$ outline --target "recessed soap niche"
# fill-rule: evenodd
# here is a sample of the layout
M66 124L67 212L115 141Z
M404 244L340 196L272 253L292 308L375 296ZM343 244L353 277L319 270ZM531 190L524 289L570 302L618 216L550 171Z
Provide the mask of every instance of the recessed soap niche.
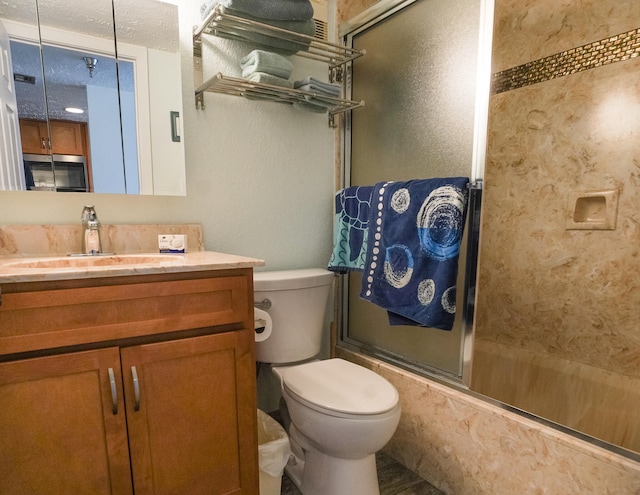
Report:
M573 192L569 193L567 205L567 215L565 227L566 230L615 230L616 226L619 192L617 189L582 192Z

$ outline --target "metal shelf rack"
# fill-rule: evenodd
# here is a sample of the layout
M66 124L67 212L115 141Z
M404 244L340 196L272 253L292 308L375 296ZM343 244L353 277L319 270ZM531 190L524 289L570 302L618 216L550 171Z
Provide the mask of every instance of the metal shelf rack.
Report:
M298 50L295 55L326 63L329 69L329 81L334 82L342 82L345 65L364 54L364 52L259 22L230 14L222 6L216 5L200 25L194 28L194 56L201 57L202 51L202 35L211 35L240 40L249 43L258 48L273 48L269 43L270 39L285 41L292 47ZM197 108L205 109L203 93L208 92L288 103L306 103L321 102L322 106L326 106L329 117L329 125L334 127L334 115L365 105L363 101L354 101L331 97L327 95L253 82L243 79L226 76L219 73L196 88L195 95ZM254 33L260 35L258 44L255 40Z

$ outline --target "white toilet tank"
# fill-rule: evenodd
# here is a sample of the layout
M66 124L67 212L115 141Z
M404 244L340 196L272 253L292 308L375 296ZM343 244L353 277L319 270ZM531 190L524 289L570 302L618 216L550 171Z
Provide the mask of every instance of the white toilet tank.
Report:
M331 284L334 277L334 273L321 269L292 270L254 273L254 302L259 303L268 299L272 305L267 310L272 320L272 333L266 340L256 343L256 361L277 364L291 363L312 358L320 352L324 317Z

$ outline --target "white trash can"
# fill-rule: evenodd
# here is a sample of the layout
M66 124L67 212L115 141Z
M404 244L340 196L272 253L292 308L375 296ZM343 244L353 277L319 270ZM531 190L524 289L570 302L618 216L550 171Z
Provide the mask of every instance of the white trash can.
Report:
M267 414L257 409L258 429L259 478L260 495L280 495L283 471L291 455L291 452L288 435L282 426Z

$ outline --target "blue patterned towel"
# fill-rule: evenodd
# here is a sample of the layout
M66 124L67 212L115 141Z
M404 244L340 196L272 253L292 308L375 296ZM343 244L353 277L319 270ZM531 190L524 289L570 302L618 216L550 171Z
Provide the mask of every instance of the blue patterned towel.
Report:
M334 225L334 249L327 268L332 271L343 272L355 270L356 271L363 271L367 245L367 228L370 215L370 203L373 186L353 186L340 191L335 195L336 213Z
M456 300L456 284L459 252L465 221L469 178L448 178L379 183L374 186L368 232L368 245L360 297L388 310L390 325L409 324L451 330L455 318Z

